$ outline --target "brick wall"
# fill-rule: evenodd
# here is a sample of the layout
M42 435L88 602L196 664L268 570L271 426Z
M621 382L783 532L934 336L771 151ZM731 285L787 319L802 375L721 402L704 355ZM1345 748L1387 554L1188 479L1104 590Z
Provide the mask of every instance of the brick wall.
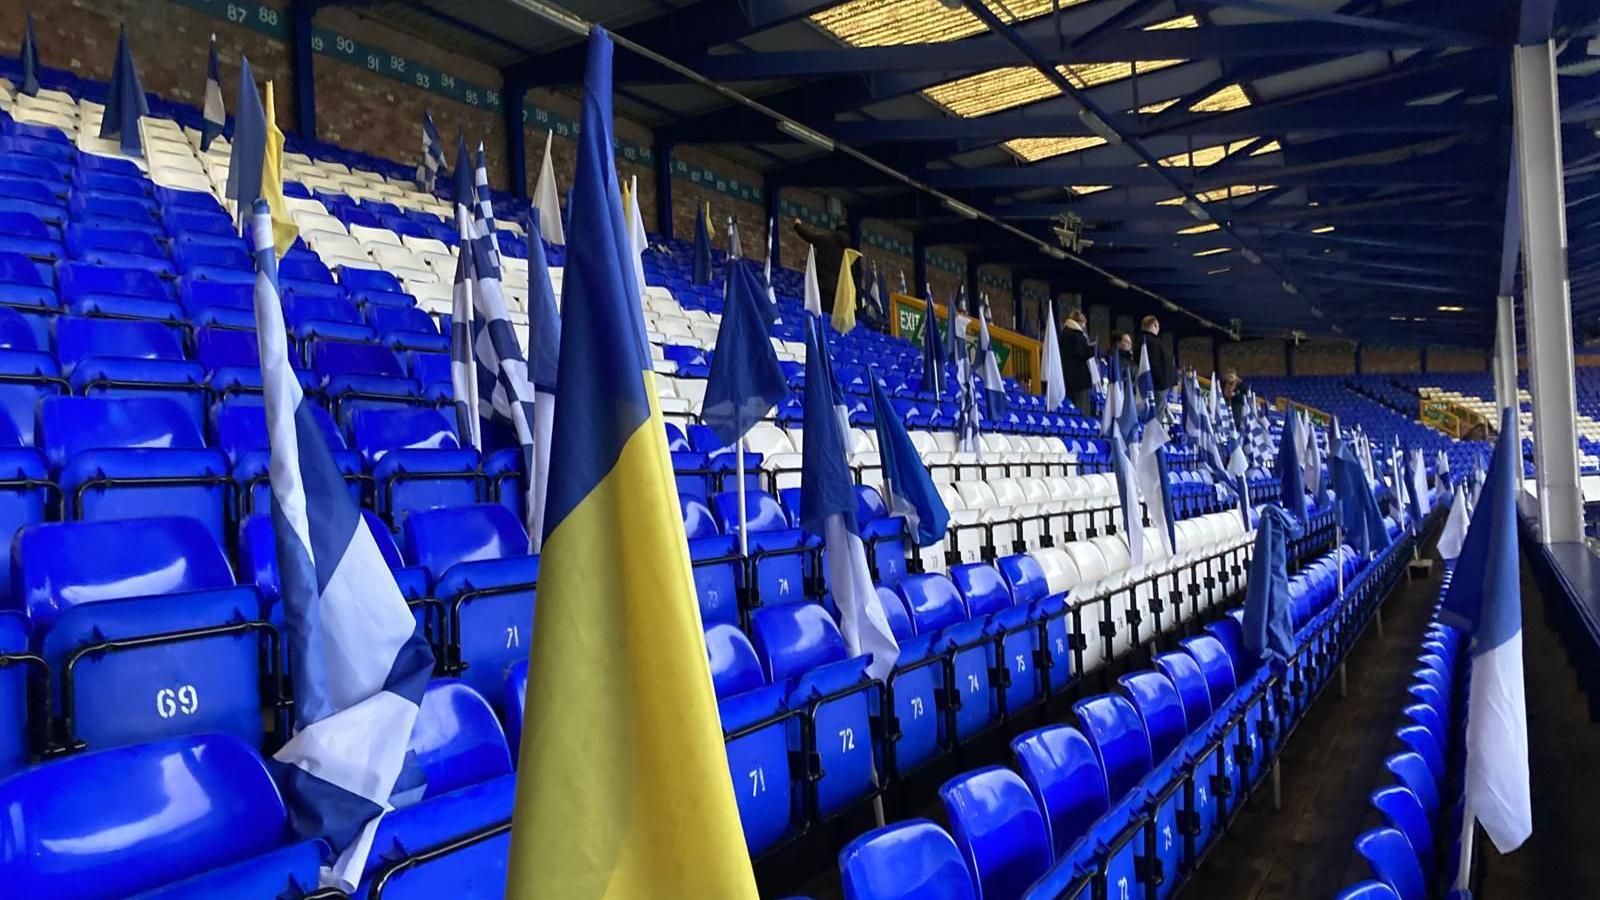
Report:
M955 262L962 271L952 271L933 265L931 261L926 267L927 277L936 303L946 304L959 295L965 283L966 254L952 247L928 247L930 253Z
M780 247L779 252L783 266L800 271L804 270L809 245L804 242L793 230L793 216L779 218L778 226ZM780 200L803 207L818 213L825 213L827 206L825 199L821 195L808 191L785 188L780 192Z
M991 265L979 265L980 279L996 279L1004 286L980 282L980 290L987 297L990 306L992 322L997 326L1014 330L1015 300L1014 287L1010 267Z
M1485 351L1466 348L1457 348L1429 346L1427 358L1427 372L1483 372L1488 370L1488 357Z
M1092 342L1102 351L1109 349L1112 326L1110 310L1108 306L1097 304L1089 306L1086 313L1088 320L1088 334Z
M914 285L914 266L910 256L871 244L863 237L860 248L869 263L877 263L890 292L898 292L903 274L907 293L916 296L920 289ZM899 242L906 246L911 246L912 234L883 221L868 219L863 224L863 230L879 237Z
M1177 361L1181 367L1194 369L1209 378L1215 363L1213 352L1213 338L1209 336L1185 337L1177 342Z
M1348 342L1307 340L1294 349L1294 370L1296 375L1347 375L1355 373L1354 345Z
M1255 340L1223 343L1219 349L1223 370L1234 369L1243 377L1262 376L1282 376L1286 374L1283 341L1275 339Z
M1362 372L1366 374L1393 373L1417 373L1421 371L1420 353L1419 348L1375 345L1362 345Z

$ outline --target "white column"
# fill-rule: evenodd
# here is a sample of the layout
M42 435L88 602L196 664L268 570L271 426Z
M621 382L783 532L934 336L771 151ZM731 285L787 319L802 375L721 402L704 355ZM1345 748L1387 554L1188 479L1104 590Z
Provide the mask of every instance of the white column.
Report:
M1524 241L1526 323L1541 536L1545 544L1582 541L1582 498L1578 475L1573 340L1567 267L1563 177L1559 109L1553 46L1548 42L1513 48L1514 117Z
M1520 446L1520 408L1518 398L1518 371L1515 317L1515 302L1513 296L1503 295L1496 300L1496 341L1491 361L1496 393L1497 409L1510 407L1513 411L1512 427L1518 432L1515 437Z

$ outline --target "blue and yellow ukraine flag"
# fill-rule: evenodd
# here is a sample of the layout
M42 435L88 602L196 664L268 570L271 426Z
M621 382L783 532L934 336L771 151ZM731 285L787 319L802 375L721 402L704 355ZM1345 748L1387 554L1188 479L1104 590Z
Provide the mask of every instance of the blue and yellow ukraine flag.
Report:
M508 898L756 898L756 889L727 767L676 489L656 397L612 154L611 38L597 27L590 38L563 287L563 323L545 533L508 872Z

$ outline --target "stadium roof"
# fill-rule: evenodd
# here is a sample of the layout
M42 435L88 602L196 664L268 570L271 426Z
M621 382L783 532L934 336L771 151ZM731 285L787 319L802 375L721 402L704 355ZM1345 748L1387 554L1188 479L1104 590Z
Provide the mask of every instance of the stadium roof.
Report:
M1580 322L1600 314L1600 149L1591 120L1600 119L1599 2L1415 0L948 0L566 0L558 4L954 199L954 206L850 155L822 150L777 128L773 119L648 58L618 50L618 110L653 126L658 140L674 146L701 145L763 171L771 183L837 194L854 214L916 230L924 244L961 246L977 262L998 263L1099 301L1159 309L1153 294L1219 323L1240 317L1246 336L1290 332L1363 339L1488 343L1493 331L1492 303L1501 283L1512 122L1509 46L1520 36L1552 34L1565 45L1559 57L1573 303ZM508 83L571 89L582 79L581 39L535 12L542 0L349 0L385 24L502 68ZM1054 244L1053 224L1068 216L1082 223L1082 257L1099 269L1055 258L1013 232L962 215L962 203ZM1127 292L1106 272L1150 293Z

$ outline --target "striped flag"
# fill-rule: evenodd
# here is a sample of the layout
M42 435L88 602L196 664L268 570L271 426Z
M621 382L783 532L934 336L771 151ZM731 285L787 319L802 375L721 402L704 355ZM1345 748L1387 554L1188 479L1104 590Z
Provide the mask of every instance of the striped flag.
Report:
M452 296L451 331L451 377L458 436L463 445L481 450L478 372L473 350L474 319L475 259L472 249L472 213L468 204L473 191L464 135L459 138L454 183L455 211L458 237L456 270Z
M970 320L959 312L963 307L964 289L947 303L946 351L944 357L945 363L960 365L960 361L967 356L966 323Z
M922 325L921 343L922 347L922 390L932 395L937 401L941 395L944 378L944 356L939 334L937 320L930 290L925 286L925 304Z
M978 357L978 375L984 387L984 418L997 426L1007 416L1008 402L996 355L993 350L988 327L989 311L986 302L978 319L979 328Z
M958 451L966 453L971 453L982 459L979 418L973 382L972 362L969 350L963 341L958 351L957 366L959 396L957 419ZM955 327L965 327L961 317L956 316Z
M278 285L272 221L265 201L256 201L252 221L256 276L254 307L270 445L271 506L289 661L296 701L294 734L268 763L290 809L291 823L301 839L322 838L334 846L339 858L323 876L324 885L353 891L369 854L380 817L388 810L420 795L420 769L406 749L435 660L364 519L349 493L291 365Z
M439 171L444 167L445 158L441 138L431 117L431 112L425 109L422 126L421 145L422 156L417 168L415 178L419 190L430 194L434 192Z
M526 480L524 511L530 518L534 509L535 431L534 399L527 366L511 322L503 290L501 259L494 237L491 199L484 150L480 143L474 171L475 202L470 234L473 284L472 343L478 393L477 413L480 439L500 434L520 448ZM530 286L538 274L530 271Z
M866 669L872 677L885 682L900 653L871 576L856 516L856 496L845 443L848 431L840 426L849 420L842 394L836 385L821 318L808 317L800 512L801 528L823 539L828 588L840 613L841 633L852 656L871 654L872 660Z
M659 897L755 899L757 890L729 775L683 526L650 359L643 349L644 320L626 257L628 246L613 155L610 36L599 26L591 30L563 288L563 316L550 489L539 583L539 619L532 641L506 886L509 900L538 898Z
M207 73L204 92L200 146L202 152L207 151L215 138L223 133L226 123L226 117L222 92L220 69L217 51L215 34L211 34Z
M537 554L542 550L544 512L548 495L548 485L561 334L561 319L555 301L539 223L532 221L528 233L529 269L528 325L529 331L527 372L533 395L533 450L531 467L526 469L528 480L528 498L527 517L531 552Z

